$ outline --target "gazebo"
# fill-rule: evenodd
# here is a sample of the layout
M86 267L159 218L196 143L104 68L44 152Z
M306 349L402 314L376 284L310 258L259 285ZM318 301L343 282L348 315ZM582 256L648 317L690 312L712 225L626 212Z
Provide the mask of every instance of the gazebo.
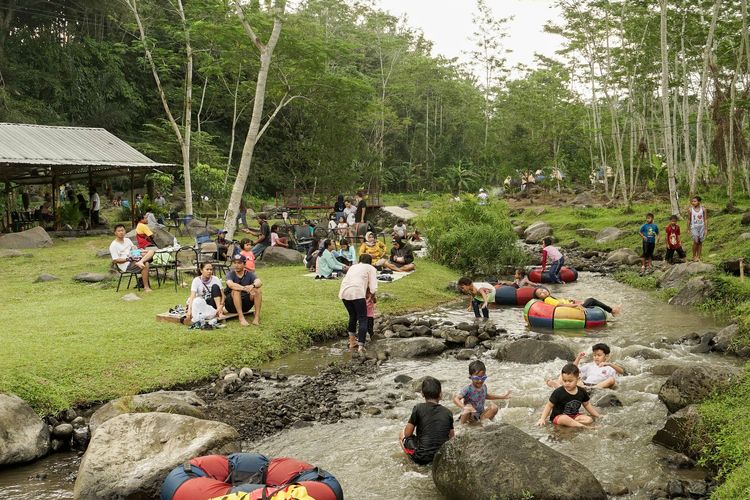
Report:
M91 189L98 178L126 175L130 178L130 196L132 201L135 177L142 178L147 173L160 168L171 167L175 165L155 162L103 128L69 127L6 123L0 123L0 181L5 184L6 205L5 222L10 220L9 202L11 191L21 185L51 185L52 209L57 214L57 188L67 182L86 180ZM131 207L135 208L135 204L131 202Z

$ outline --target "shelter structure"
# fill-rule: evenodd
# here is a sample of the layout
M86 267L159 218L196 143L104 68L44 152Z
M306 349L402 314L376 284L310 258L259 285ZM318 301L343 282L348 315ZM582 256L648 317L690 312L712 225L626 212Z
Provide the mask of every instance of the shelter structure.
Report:
M0 123L0 182L4 183L6 199L4 221L9 219L9 202L12 191L20 185L51 185L52 207L57 214L57 188L70 181L87 181L89 188L93 188L98 180L115 176L124 175L129 177L131 206L134 211L133 194L135 180L154 170L175 165L155 162L103 128L72 127L6 123Z

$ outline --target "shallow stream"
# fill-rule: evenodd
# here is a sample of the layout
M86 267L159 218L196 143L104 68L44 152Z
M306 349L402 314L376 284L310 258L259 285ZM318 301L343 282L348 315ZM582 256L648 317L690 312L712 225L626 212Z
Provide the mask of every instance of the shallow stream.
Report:
M608 304L623 304L623 313L602 330L569 332L564 340L577 350L590 352L591 344L604 341L612 347L613 359L625 368L627 376L621 377L615 392L624 407L600 409L603 415L594 428L580 431L554 429L548 425L542 428L534 425L551 391L544 383L544 378L556 376L562 366L557 362L523 365L496 361L491 350L481 356L487 367L489 389L494 392L514 391L510 406L501 410L497 420L513 424L553 448L575 459L591 470L608 492L625 494L620 498L644 498L648 490L665 484L670 479L698 480L705 477L700 469L683 470L671 467L663 460L674 453L651 444L651 437L663 426L667 411L656 395L666 376L654 375L651 371L657 366L708 363L712 365L737 364L733 358L691 353L690 348L671 343L685 334L719 329L717 322L687 309L666 305L651 294L622 285L607 277L582 273L580 281L554 290L552 294L583 299L592 296ZM245 443L246 450L262 452L270 456L293 456L310 462L333 473L342 484L348 499L421 499L441 498L432 482L430 468L412 465L402 456L397 443L397 437L413 407L422 397L412 391L409 383L400 388L394 381L395 376L404 374L415 379L429 374L443 382L443 404L455 411L450 399L455 392L468 383L468 361L457 361L451 353L440 357L421 360L389 360L368 378L341 385L341 399L365 398L369 405L382 406L382 413L377 416L285 431L257 443ZM27 499L44 497L52 499L73 498L69 470L75 466L75 454L57 454L31 465L0 471L0 498ZM267 369L282 369L289 374L310 374L330 362L349 358L342 341L285 357L268 365ZM512 334L526 335L530 333L523 320L522 308L500 308L491 311L491 320ZM459 305L437 309L430 314L456 323L473 320L473 314ZM638 345L656 349L662 358L646 360L626 356L629 347ZM456 432L472 432L471 428L460 428Z

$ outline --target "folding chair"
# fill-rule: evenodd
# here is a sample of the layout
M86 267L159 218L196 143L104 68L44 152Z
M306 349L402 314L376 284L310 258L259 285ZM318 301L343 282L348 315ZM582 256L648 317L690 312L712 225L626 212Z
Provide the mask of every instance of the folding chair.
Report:
M141 270L131 271L123 271L115 264L113 264L114 269L119 273L119 277L116 289L116 293L118 293L121 285L122 280L124 276L128 276L128 280L126 289L129 289L134 276L136 279L136 290L140 290L142 286L141 275L140 277Z

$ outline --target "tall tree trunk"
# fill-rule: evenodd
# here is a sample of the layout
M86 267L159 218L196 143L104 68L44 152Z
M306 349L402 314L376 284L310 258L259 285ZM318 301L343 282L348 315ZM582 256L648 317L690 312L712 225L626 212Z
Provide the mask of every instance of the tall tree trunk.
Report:
M254 148L261 133L260 127L265 99L265 91L272 55L279 38L282 25L281 18L285 9L286 0L276 0L273 9L274 20L271 34L267 43L263 44L259 39L245 17L239 0L234 0L235 9L246 33L260 52L260 66L256 82L255 96L252 115L241 158L236 179L234 183L225 217L224 226L227 230L229 239L233 238L236 227L237 218L240 203L250 171Z
M185 17L182 0L177 0L178 9L185 36L186 62L184 115L184 141L182 145L183 153L183 173L184 181L186 213L193 215L191 177L190 170L191 144L192 120L192 90L193 68L193 54L190 40L190 36Z
M692 155L690 145L690 123L689 90L689 72L687 66L687 58L685 50L685 38L686 14L683 13L681 32L681 50L680 50L682 66L682 118L684 158L689 179L694 171L692 160Z
M697 169L701 168L704 160L701 156L703 149L703 126L702 122L708 75L710 58L713 47L713 42L719 8L722 0L715 0L713 7L712 18L706 44L704 48L702 71L696 122L696 155L692 170L689 177L689 193L691 197L695 194Z
M673 161L672 148L672 132L670 110L669 87L669 76L667 38L667 0L659 0L661 8L660 25L661 65L661 95L663 122L663 137L668 173L668 177L669 195L672 215L679 215L679 207L677 197L677 193L675 173L675 166Z

